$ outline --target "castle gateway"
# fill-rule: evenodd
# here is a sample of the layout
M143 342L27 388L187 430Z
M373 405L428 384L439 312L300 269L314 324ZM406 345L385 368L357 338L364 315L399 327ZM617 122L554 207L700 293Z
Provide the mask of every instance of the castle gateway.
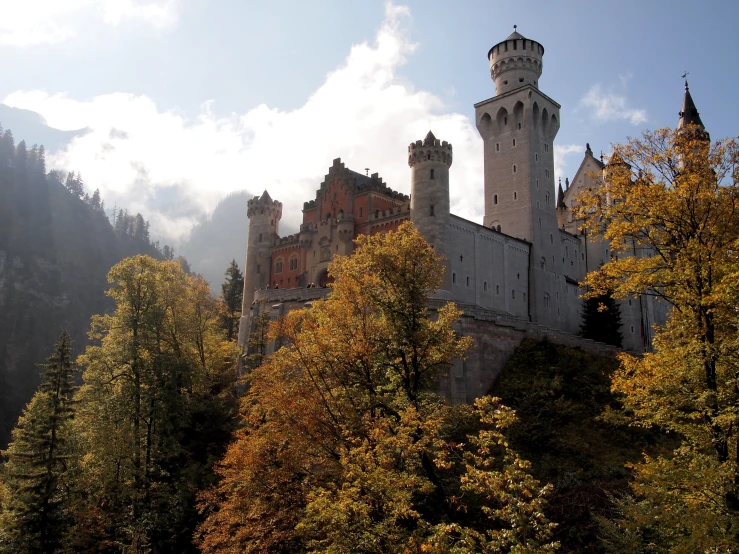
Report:
M248 202L249 230L239 345L245 350L255 317L266 311L273 320L326 295L327 267L334 255L351 255L357 235L383 233L397 228L401 222L410 219L436 251L446 258L445 282L429 302L432 309L451 299L465 312L456 329L462 334L472 336L476 343L465 362L459 361L440 380L441 392L453 402L469 402L486 393L511 353L524 337L548 337L553 341L612 356L616 349L577 337L583 304L577 282L610 258L608 242L582 233L571 209L577 192L608 178L609 163L594 157L589 145L571 184L554 186L554 141L560 126L560 105L540 91L538 85L543 69L544 46L515 32L487 52L496 95L475 105L475 122L484 144L484 215L483 226L450 213L450 188L453 184L453 146L430 133L408 146L407 160L411 170L411 197L390 189L377 174L365 175L348 168L336 158L312 200L304 203L302 223L298 234L281 237L278 232L283 205L266 192ZM645 295L620 302L624 349L639 353L651 349L651 325L664 323L669 305ZM687 87L679 125L701 123ZM634 255L647 255L637 249Z

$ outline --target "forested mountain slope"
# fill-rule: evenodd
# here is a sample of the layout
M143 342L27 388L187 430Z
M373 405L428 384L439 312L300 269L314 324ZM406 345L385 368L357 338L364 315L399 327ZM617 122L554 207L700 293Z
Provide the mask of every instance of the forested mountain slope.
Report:
M125 257L140 253L161 257L157 249L149 243L148 236L136 230L137 217L125 216L115 230L106 216L98 194L86 196L79 179L64 184L57 172L46 173L43 147L28 148L22 140L16 147L11 131L0 130L0 448L4 448L22 408L31 397L39 382L37 363L42 362L62 330L67 329L73 340L73 354L80 353L86 342L91 314L104 313L112 305L105 295L107 273L114 264Z

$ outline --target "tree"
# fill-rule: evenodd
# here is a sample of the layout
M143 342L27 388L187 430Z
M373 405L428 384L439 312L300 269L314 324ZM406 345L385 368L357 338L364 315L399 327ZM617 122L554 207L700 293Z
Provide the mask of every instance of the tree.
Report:
M221 319L223 328L225 329L228 340L234 340L238 331L238 325L241 314L244 280L244 278L235 260L233 260L225 273L226 279L221 287L222 311Z
M664 550L693 552L738 547L735 530L739 521L739 447L739 390L737 386L737 291L739 231L739 144L730 138L711 144L702 130L694 126L674 131L667 129L650 132L614 149L614 154L624 162L613 165L608 178L598 189L585 191L579 200L579 217L586 219L587 226L610 240L614 258L586 278L590 298L611 291L616 299L644 293L654 295L673 306L666 328L659 331L654 342L655 351L640 358L621 355L622 366L613 381L614 390L622 394L624 405L636 425L657 426L680 436L682 444L670 457L647 458L635 467L634 500L624 501L621 537L633 538L632 551L649 542Z
M618 347L622 346L623 337L621 333L621 318L620 307L610 294L607 294L584 299L584 303L580 333L582 337Z
M64 331L56 343L54 352L47 360L39 388L21 417L13 435L12 441L4 455L8 460L4 470L4 497L0 522L5 538L0 534L0 552L54 553L58 551L69 521L68 485L66 476L70 455L69 440L70 424L75 412L73 399L75 370L71 360L71 342L68 334Z
M79 198L82 198L84 195L84 185L80 174L72 171L67 176L65 183L65 187L74 195Z
M328 270L334 279L329 297L306 310L293 311L272 326L270 337L283 347L247 375L248 391L241 406L244 425L219 467L220 483L202 496L201 510L209 515L199 530L199 545L204 552L471 552L553 551L551 527L539 510L548 491L527 474L527 465L510 450L501 433L514 416L492 399L484 399L476 406L449 407L433 389L436 376L465 354L471 339L457 336L452 326L462 313L450 302L430 317L426 299L442 283L443 271L441 260L409 222L395 232L357 238L357 249L351 257L336 257Z
M210 482L212 462L220 457L233 429L236 350L233 344L225 340L218 324L218 308L204 280L186 275L177 262L158 261L143 255L124 260L112 268L108 277L113 286L108 293L116 303L116 313L93 318L93 335L101 344L88 347L79 360L84 369L80 413L76 427L83 449L75 490L84 491L76 500L77 523L70 540L77 552L94 548L109 551L193 551L191 536L198 519L194 506L194 491Z

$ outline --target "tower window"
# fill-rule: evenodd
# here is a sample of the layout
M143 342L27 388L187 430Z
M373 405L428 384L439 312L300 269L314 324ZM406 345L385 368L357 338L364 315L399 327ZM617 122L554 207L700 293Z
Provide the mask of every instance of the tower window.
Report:
M298 266L298 259L296 258L291 258L289 261L289 269L292 271L296 270Z
M434 210L434 206L432 203L430 206L430 216L435 216Z
M545 176L548 178L550 174L548 169L546 169L545 172Z
M538 220L539 221L540 229L542 228L542 221L540 217Z
M500 144L498 143L496 143L496 152L499 152L500 150Z
M549 193L547 193L545 198L547 206L548 205L549 205L550 198Z
M524 78L519 78L519 82L522 82L520 83L524 82ZM519 122L519 129L521 128L521 124Z
M514 163L512 170L514 174L517 172L517 167Z
M484 282L484 284L483 289L485 293L487 290L487 282Z
M470 276L466 277L466 286L469 287L470 280L469 277Z
M553 244L553 236L554 235L550 234L550 244Z
M363 215L363 207L359 207L359 217L362 217Z
M497 194L495 194L493 200L494 205L497 205L498 203L498 198Z
M275 265L275 273L278 274L282 273L283 263L282 261L278 261Z
M512 141L512 146L515 147L516 145L516 141L515 137Z
M544 148L545 152L548 152L549 150L549 146L548 144L544 144Z
M258 241L261 242L262 242L262 235L260 232Z
M515 289L512 289L512 299L515 299Z
M538 161L538 153L535 153L535 161Z
M496 294L499 294L499 285L496 285Z
M434 169L430 169L430 179L434 179L435 178L434 175Z
M519 121L518 126L518 130L521 130L522 126L522 125ZM521 83L523 80L524 79L520 79Z
M539 188L539 179L536 179L536 187L538 191Z
M537 199L537 209L541 208L540 207L540 203Z
M504 125L507 125L507 117L504 117ZM506 80L504 84L507 84L507 82Z
M517 193L515 190L513 193L513 197L514 201L517 200Z
M452 282L455 283L456 283L456 273L452 273Z
M429 152L427 159L430 160L431 160L431 155Z
M544 297L544 306L548 308L550 304L550 298L548 294L545 294Z

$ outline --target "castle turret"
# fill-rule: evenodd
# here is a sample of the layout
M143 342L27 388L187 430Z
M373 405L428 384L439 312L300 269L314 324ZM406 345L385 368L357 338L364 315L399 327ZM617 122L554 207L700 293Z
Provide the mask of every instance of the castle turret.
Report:
M265 189L261 197L255 197L248 201L247 215L249 219L249 227L244 275L244 287L239 337L239 344L242 345L247 331L249 313L254 297L254 291L265 287L270 284L271 260L271 248L278 233L279 223L282 213L282 203L272 199Z
M434 248L436 253L448 260L449 256L447 239L449 232L450 200L449 193L449 169L452 163L452 145L445 141L439 141L430 130L424 140L411 143L408 148L408 163L411 168L411 220L423 236ZM451 290L451 277L448 265L441 288L445 290Z
M530 85L538 88L538 80L542 73L542 59L544 52L543 46L537 42L524 37L516 31L514 25L514 32L505 40L492 47L488 53L490 65L491 76L495 83L497 96L526 85Z
M690 93L687 78L685 81L685 90L683 104L681 111L679 113L678 130L685 131L691 126L697 126L698 138L702 139L706 141L710 141L710 135L706 130Z

